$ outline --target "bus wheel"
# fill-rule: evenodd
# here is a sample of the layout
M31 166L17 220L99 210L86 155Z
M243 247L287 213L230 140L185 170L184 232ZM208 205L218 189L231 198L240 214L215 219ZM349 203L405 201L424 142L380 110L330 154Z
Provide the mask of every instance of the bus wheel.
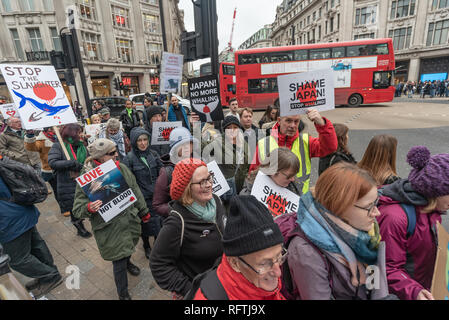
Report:
M354 94L350 96L348 100L348 105L351 107L358 107L362 102L362 98L360 94Z
M276 99L274 103L274 105L278 110L279 108L279 99Z

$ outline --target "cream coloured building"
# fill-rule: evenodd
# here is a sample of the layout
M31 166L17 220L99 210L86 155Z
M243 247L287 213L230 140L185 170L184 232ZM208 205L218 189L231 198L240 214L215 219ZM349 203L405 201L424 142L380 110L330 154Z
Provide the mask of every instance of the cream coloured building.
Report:
M122 95L159 90L159 80L158 69L163 49L163 30L161 20L160 0L0 0L0 34L5 35L0 38L0 63L10 62L17 63L50 64L49 55L51 50L62 51L59 36L61 29L67 26L67 8L74 5L77 15L77 33L86 79L80 79L79 73L75 69L75 77L82 104L83 100L81 81L86 81L90 98L117 95L121 95L113 86L113 79L117 77L128 82L128 89L121 91ZM180 53L180 34L184 30L183 11L178 9L178 0L161 0L165 25L166 45L165 51ZM7 91L3 80L0 76L0 95ZM65 83L64 72L58 72L60 79ZM74 101L74 88L70 87L69 93Z
M272 25L272 34L273 46L281 46L325 42L347 41L365 38L384 38L389 37L393 39L396 62L396 79L404 81L410 80L417 81L424 75L449 72L449 1L445 0L285 0L277 7L276 18Z

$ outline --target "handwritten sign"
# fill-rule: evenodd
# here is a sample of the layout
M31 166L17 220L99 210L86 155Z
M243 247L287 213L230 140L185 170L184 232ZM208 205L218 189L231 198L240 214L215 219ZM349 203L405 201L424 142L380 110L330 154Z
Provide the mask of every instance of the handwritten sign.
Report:
M0 105L2 115L5 120L10 118L11 117L15 117L20 118L17 110L13 102L9 104L4 104Z
M330 110L335 108L334 84L334 75L332 69L321 70L278 76L278 81L280 109L280 117L307 113L307 108L312 107L319 111L323 111Z
M106 126L105 122L100 124L97 124L85 125L85 132L88 137L88 144L90 144L94 142L99 136L100 133Z
M177 121L173 122L154 122L152 125L151 145L163 145L170 144L169 138L170 136L171 131L176 128L182 127L182 121Z
M65 92L53 66L25 65L13 65L1 64L0 68L14 102L20 115L22 121L22 125L26 130L62 125L70 123L77 123L77 119L67 98Z
M134 203L135 203L137 199L132 190L128 185L120 171L113 160L110 160L76 178L77 183L83 190L91 202L98 200L102 200L103 204L98 211L105 222L108 222Z
M160 86L160 93L181 93L181 86L183 70L183 55L176 54L167 52L163 52L162 55L161 67Z
M437 256L435 264L434 272L431 289L431 293L436 300L449 300L449 234L440 223L437 223L438 245L437 252Z
M223 174L219 168L217 163L215 160L207 164L208 169L210 173L214 175L214 180L212 188L212 192L219 197L224 194L228 191L230 190L229 184L227 182Z
M251 195L255 196L257 200L264 204L270 211L274 217L287 213L296 212L298 208L299 202L299 196L286 188L281 187L275 184L271 178L263 173L264 172L259 171L257 175L252 188Z

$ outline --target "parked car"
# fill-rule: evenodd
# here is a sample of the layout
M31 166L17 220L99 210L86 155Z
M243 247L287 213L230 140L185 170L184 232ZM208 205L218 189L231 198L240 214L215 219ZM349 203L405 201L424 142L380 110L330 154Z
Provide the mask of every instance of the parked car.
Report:
M91 103L96 100L102 100L105 102L105 106L109 107L111 111L111 117L119 117L121 112L125 109L125 103L128 99L128 98L121 96L113 96L111 97L99 97L92 99L91 98Z
M140 93L138 94L130 95L129 98L131 101L136 102L137 110L143 110L143 104L145 93ZM175 96L179 101L186 109L186 113L190 114L191 108L190 101L187 99L185 99L180 96L176 94L172 94L172 96ZM151 98L154 100L156 99L156 93L150 93Z

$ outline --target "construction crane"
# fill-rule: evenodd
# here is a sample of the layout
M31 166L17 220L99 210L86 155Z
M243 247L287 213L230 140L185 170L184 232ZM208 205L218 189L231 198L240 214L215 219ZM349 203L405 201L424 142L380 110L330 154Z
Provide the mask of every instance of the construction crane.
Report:
M233 36L234 30L235 20L236 16L236 12L237 8L235 8L233 16L232 28L231 31L230 40L228 44L229 51L233 52L232 43Z

